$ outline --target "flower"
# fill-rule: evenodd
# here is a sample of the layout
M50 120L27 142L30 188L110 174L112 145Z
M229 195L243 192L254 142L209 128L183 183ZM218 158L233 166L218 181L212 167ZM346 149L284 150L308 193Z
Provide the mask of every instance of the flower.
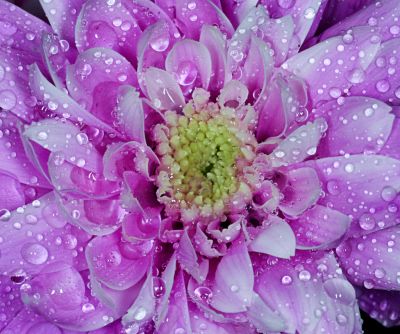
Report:
M0 0L0 184L0 255L1 291L0 318L2 333L175 333L361 333L360 307L387 326L399 325L397 301L400 284L399 200L400 180L399 126L400 80L397 64L400 50L400 3L396 0L379 1L293 0L230 1L192 0L161 1L137 0L41 0L51 26L7 2Z

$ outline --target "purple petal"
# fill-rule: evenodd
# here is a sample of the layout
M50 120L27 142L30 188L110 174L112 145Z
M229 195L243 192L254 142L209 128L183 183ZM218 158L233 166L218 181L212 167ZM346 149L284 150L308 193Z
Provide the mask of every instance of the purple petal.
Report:
M198 259L195 249L188 235L186 229L181 237L177 251L177 260L181 267L183 269L189 273L193 278L195 278L198 283L202 283L207 275L204 275L201 271L200 264L199 266Z
M343 213L352 218L352 222L349 232L349 236L356 236L364 234L396 224L397 208L400 204L399 199L396 199L397 193L400 188L400 161L387 157L372 155L356 155L348 157L333 157L316 160L306 164L314 167L318 174L322 184L325 196L320 199L319 204L326 206Z
M352 87L350 91L354 95L365 95L376 98L394 105L400 105L400 75L396 65L400 59L399 59L398 55L400 52L400 38L395 38L394 39L384 42L376 56L376 60L365 70L365 77L370 79L364 81L359 84ZM400 26L397 25L398 35L400 37ZM400 6L398 6L399 12L400 14Z
M61 327L72 330L84 331L93 330L104 326L111 322L113 317L118 316L116 312L103 306L90 294L90 290L86 288L87 278L87 272L80 273L74 268L62 263L57 263L48 266L38 275L22 288L22 298L25 303L52 322L57 324ZM40 298L36 298L39 294Z
M277 219L266 223L261 229L249 245L249 249L250 251L262 253L281 258L289 258L295 254L296 242L295 236L289 224L281 219Z
M0 260L0 272L10 275L21 269L28 274L34 274L38 272L46 266L46 264L61 261L65 263L72 264L82 260L81 256L75 257L79 254L77 251L80 247L85 245L88 239L86 233L80 231L73 226L67 225L67 221L58 208L52 192L26 206L23 211L17 210L2 216L1 234L2 242L0 245L0 249L2 256Z
M250 306L252 298L254 280L253 267L245 244L242 239L233 244L228 252L221 260L216 270L215 277L215 283L213 289L213 296L210 304L217 310L227 313L233 313L245 311L246 307Z
M189 316L188 302L183 272L182 270L177 273L171 293L168 306L168 311L165 319L157 331L157 333L161 334L180 333L190 333L191 331L190 314Z
M258 331L262 333L267 332L278 332L286 330L286 325L284 321L281 316L276 313L262 300L258 294L254 293L251 306L248 308L247 315L251 323L256 327Z
M357 310L354 288L345 279L337 269L338 265L333 255L317 253L311 254L298 254L292 261L282 260L269 265L256 277L255 290L269 307L273 310L279 312L286 322L287 326L285 332L292 333L296 332L308 334L325 332L353 333L358 321L359 314ZM335 278L335 285L329 282Z
M43 187L47 188L50 187L47 180L38 172L32 164L27 156L22 142L20 136L19 127L20 129L20 122L16 117L9 113L1 115L0 131L3 134L0 139L0 165L3 170L12 172L18 180L20 182L27 185Z
M317 205L307 211L296 220L291 222L290 226L291 226L296 236L298 248L318 248L318 249L333 248L335 241L337 246L337 244L347 231L347 230L352 219L338 211L319 205Z
M400 315L400 309L399 300L400 296L398 292L389 291L381 290L363 290L362 293L358 297L360 307L363 311L368 313L371 317L381 323L383 326L388 327L399 326L400 322L399 313Z
M197 87L201 85L205 90L209 86L212 68L211 57L210 53L204 45L198 42L189 39L185 39L176 43L168 54L165 63L165 68L168 72L173 74L177 82L182 86L191 86L193 85Z
M353 27L368 25L382 35L382 40L385 41L389 40L395 37L399 37L398 22L396 18L400 15L400 6L398 1L394 0L383 1L378 5L375 1L367 0L357 0L360 10L357 11L352 15L341 21L337 24L328 29L321 35L321 39L325 39L329 37L338 35L342 32L355 28ZM345 5L336 0L334 5L337 11L345 11L345 13L339 13L340 17L346 15L349 11L355 7L354 0L350 1L347 1ZM368 5L367 7L361 8L363 4Z
M206 46L210 54L211 58L211 63L212 67L211 71L211 78L209 86L209 90L212 92L217 92L224 87L225 83L229 82L231 75L228 70L227 66L226 55L226 42L223 35L217 28L213 26L203 25L202 28L200 38L200 43Z
M30 67L30 76L29 85L35 97L46 104L48 109L60 116L78 122L83 122L87 125L91 126L95 128L104 130L108 132L115 133L115 130L88 112L61 90L53 86L44 76L36 64L35 64Z
M185 0L177 0L175 6L177 20L181 23L180 27L186 37L193 39L198 40L200 35L201 29L204 24L217 26L220 30L228 36L228 38L232 35L234 30L230 22L223 12L211 1L207 0L199 2L196 2L194 6L188 6L188 2Z
M40 3L50 23L52 28L57 35L66 40L72 45L74 44L75 40L75 26L77 19L77 17L82 7L85 2L84 0L50 1L40 0Z
M116 120L121 133L125 134L130 140L134 140L145 144L144 121L144 113L141 99L138 92L132 88L128 86L122 86L119 90L118 98L117 107L115 112L117 113Z
M223 256L222 255L222 253L218 250L212 247L213 245L213 241L207 237L207 236L201 229L199 225L197 225L196 229L196 233L194 237L195 246L197 251L204 256L209 257L207 258Z
M398 226L394 226L383 230L374 232L360 238L352 238L347 240L336 249L341 265L345 271L347 276L352 283L363 286L367 289L375 288L389 290L400 290L399 283L398 259L400 252L400 246L397 240L400 231Z
M130 259L121 254L121 245L117 234L95 238L89 243L86 249L86 258L92 275L100 282L104 284L108 287L117 290L125 290L133 286L140 281L147 271L149 263L149 258L145 257L137 259Z
M363 81L365 77L364 72L375 58L380 48L380 40L376 33L367 27L358 27L352 30L352 34L341 36L333 37L318 44L308 49L289 59L284 65L282 66L306 81L309 85L309 91L314 104L320 101L338 98L354 84Z
M324 116L328 124L328 130L318 146L318 156L335 156L347 154L370 153L378 153L387 140L391 132L394 119L394 115L390 114L391 108L387 105L377 100L368 98L358 97L348 97L339 102L335 101L329 102L316 109L316 116Z
M135 70L129 62L119 54L112 50L103 48L92 48L80 54L75 64L69 66L67 70L67 87L72 97L98 118L107 123L112 123L112 112L116 105L117 100L118 88L123 85L128 85L137 86L137 78Z
M380 154L387 156L389 156L396 159L400 159L400 151L398 148L398 144L400 141L400 121L399 114L400 108L398 107L394 107L393 110L396 117L394 120L393 124L392 131L383 148L381 149Z
M271 154L270 156L273 166L284 166L300 162L315 154L320 140L326 129L326 122L322 119L318 119L312 123L309 123L300 127L294 131L277 146Z
M78 50L82 52L91 48L96 48L101 47L111 49L121 54L133 63L136 59L137 44L142 32L137 22L128 9L124 4L124 1L118 0L111 2L99 2L96 0L87 0L84 4L77 21L77 25L75 31L75 37Z
M305 167L291 170L286 173L287 181L285 185L281 188L281 192L284 196L279 205L280 210L287 215L294 217L298 216L316 203L321 195L321 187L318 175L314 169Z
M62 154L67 161L77 166L90 171L99 172L102 168L102 157L87 139L83 140L83 136L87 136L80 132L79 129L69 122L62 122L50 119L46 119L36 123L32 123L25 131L23 135L50 151Z
M10 174L0 169L0 183L2 186L0 189L0 207L5 210L11 211L25 204L25 198L22 187L18 180Z
M184 105L185 101L181 89L171 73L152 67L147 69L144 74L144 78L148 96L152 102L154 106L158 109L165 110L174 110Z
M0 320L0 331L16 318L17 314L23 309L23 303L20 297L20 285L15 283L10 277L4 276L0 276L0 297L2 301L2 305L0 306L0 310L3 315ZM21 278L17 276L13 280Z

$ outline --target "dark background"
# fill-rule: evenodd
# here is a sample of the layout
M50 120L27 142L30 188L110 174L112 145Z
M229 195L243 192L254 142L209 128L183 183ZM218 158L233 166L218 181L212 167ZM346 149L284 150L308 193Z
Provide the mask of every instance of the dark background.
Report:
M364 322L363 327L365 334L400 334L400 326L392 328L386 328L381 325L375 320L371 318L365 313L361 312L362 317ZM21 7L35 15L40 17L45 20L45 16L39 4L39 0L6 0L13 3ZM340 334L339 332L335 334Z

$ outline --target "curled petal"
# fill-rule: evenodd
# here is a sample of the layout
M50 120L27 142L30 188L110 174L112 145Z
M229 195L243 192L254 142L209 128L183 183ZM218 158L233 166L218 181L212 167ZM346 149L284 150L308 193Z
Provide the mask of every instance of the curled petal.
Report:
M262 227L261 229L249 245L249 249L250 251L262 253L271 255L276 257L288 259L295 254L296 242L295 236L289 224L284 221L285 220L277 219Z
M217 310L227 313L235 313L245 311L247 307L251 304L254 279L253 267L245 244L242 240L238 240L229 250L227 254L223 257L218 265L215 275L215 283L213 289L213 297L210 304Z
M155 68L148 68L144 74L144 78L146 86L148 96L152 102L155 107L162 110L174 110L184 105L185 101L184 97L182 93L181 89L176 81L171 74L165 71Z

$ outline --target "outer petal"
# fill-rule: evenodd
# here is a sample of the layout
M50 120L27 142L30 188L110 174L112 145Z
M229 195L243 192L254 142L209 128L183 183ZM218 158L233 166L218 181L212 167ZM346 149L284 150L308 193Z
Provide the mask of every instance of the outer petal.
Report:
M137 81L136 72L130 63L123 57L117 53L109 49L101 48L94 48L81 53L74 65L70 65L67 70L67 87L72 97L98 118L107 123L112 123L112 112L116 105L117 99L118 88L123 85L127 84L137 86Z
M165 63L165 69L174 75L178 83L182 86L190 86L194 85L198 87L201 84L203 88L207 89L209 85L210 81L212 66L210 53L204 45L198 42L187 39L177 42L167 56Z
M392 39L394 37L399 37L399 32L396 26L398 27L398 22L396 18L400 15L400 5L398 1L394 0L389 0L381 2L379 4L374 1L368 0L358 1L360 10L357 11L352 15L346 18L337 24L326 30L321 36L322 40L329 37L338 35L342 32L358 26L367 25L367 24L372 27L378 32L382 34L382 40L384 41ZM336 10L343 10L344 6L346 11L351 10L355 5L353 0L342 4L336 4L337 0L335 3ZM368 5L363 8L361 8L363 4Z
M349 239L339 246L336 251L339 256L339 260L345 271L347 276L351 282L369 289L375 288L389 290L400 290L398 281L400 276L398 268L398 259L400 252L400 247L397 239L400 234L400 226L394 226L383 230L374 232L361 238L353 238Z
M281 258L289 258L295 254L296 242L295 236L289 224L281 219L277 219L271 221L261 228L261 230L251 242L249 245L249 249L250 251L262 253Z
M104 1L100 2L96 0L87 0L84 4L76 25L75 34L75 38L78 50L82 52L88 49L93 48L102 47L111 49L121 54L134 63L136 59L137 43L141 34L141 30L137 22L128 9L122 0L118 0L110 2Z
M251 261L245 244L242 240L238 240L229 250L227 254L222 258L217 268L215 275L215 283L213 289L213 297L210 304L216 309L223 312L230 313L245 311L247 306L251 304L254 279L254 275Z
M365 77L365 71L374 59L379 50L380 44L380 38L374 31L367 27L358 27L352 31L349 35L333 37L318 44L306 50L291 58L282 66L305 80L310 85L310 94L312 99L315 104L322 100L328 100L339 97L345 92L354 84L363 81Z
M315 205L314 207L308 210L295 221L290 224L296 236L298 248L315 248L320 249L331 248L340 241L347 231L352 219L338 211L319 205Z
M309 123L300 127L294 131L277 146L271 154L270 156L272 163L275 167L288 165L300 162L315 154L317 149L318 144L322 136L326 130L326 122L322 119L318 119L312 123Z
M25 198L22 187L18 180L10 174L5 171L0 170L0 183L2 186L0 189L0 206L3 210L7 210L12 211L25 204Z
M372 153L378 153L387 140L391 132L394 119L394 115L389 113L392 108L378 100L360 97L348 97L340 100L340 104L337 100L329 102L316 109L315 115L320 116L325 116L328 126L326 134L318 146L318 156L335 156L347 154Z
M22 297L25 303L49 320L64 328L73 330L84 331L92 330L106 326L113 318L119 316L116 312L105 307L90 295L90 290L86 288L87 280L86 273L80 273L74 268L62 263L57 263L47 267L28 284L22 287ZM39 294L40 298L36 298Z
M131 287L140 281L147 271L149 263L149 257L144 257L136 259L131 259L125 256L121 252L120 238L118 233L103 237L97 237L89 243L86 249L86 258L92 275L94 275L96 279L110 288L117 290L125 290Z
M364 234L396 224L398 213L397 207L400 203L396 197L400 187L400 161L387 157L372 155L355 155L348 157L336 157L321 159L307 163L307 165L313 166L317 172L322 183L325 196L321 198L319 203L348 215L352 218L352 224L349 231L349 236L356 236Z
M311 168L300 168L288 171L286 174L287 180L286 184L281 188L281 193L283 194L283 198L279 205L281 211L290 216L295 217L301 214L317 202L321 194L321 188L320 181L316 172Z
M62 38L68 41L72 46L75 41L75 28L77 17L82 7L86 0L56 0L52 1L40 0L40 4L44 10L53 30Z
M364 311L368 313L372 318L380 322L383 326L388 327L399 326L400 322L399 316L400 312L399 298L400 298L399 292L380 290L367 290L363 289L361 294L358 296L360 308Z
M400 57L398 55L400 52L400 26L397 25L397 38L384 42L376 57L375 63L371 64L365 72L365 77L371 79L365 80L351 89L351 93L355 95L364 95L374 97L394 105L400 105L400 74L396 64L400 61ZM400 6L398 6L399 10L399 16L400 14Z
M50 119L45 119L38 123L34 123L25 129L24 135L30 139L48 150L62 154L64 158L71 163L90 171L100 172L102 168L102 163L101 156L88 140L87 135L79 131L79 129L69 122L63 122Z
M310 256L305 253L299 255L291 261L282 260L269 265L256 277L255 290L269 307L281 314L287 324L286 332L291 333L298 332L304 334L320 333L325 331L331 333L351 334L355 332L359 315L357 309L354 289L351 284L347 282L338 269L338 265L333 255L317 253Z
M77 250L87 242L87 235L83 232L69 225L57 207L52 194L48 194L26 206L23 210L17 210L8 215L3 216L0 234L2 238L2 243L0 243L0 249L2 256L0 262L0 272L11 276L19 270L23 270L22 277L26 274L36 274L48 264L60 261L70 264L81 261L82 259ZM77 265L82 268L82 262Z
M70 97L61 90L53 86L40 71L39 67L35 64L30 67L30 76L29 85L34 96L39 100L43 102L47 105L48 110L62 117L78 122L83 122L87 125L113 133L116 131L88 112Z
M27 156L22 142L20 137L19 126L20 122L18 118L8 113L0 113L0 130L2 134L0 137L0 168L13 174L18 180L20 182L27 185L43 187L47 188L50 187L47 181L34 167Z
M150 68L145 71L144 78L148 96L153 103L154 107L158 109L165 110L174 110L178 108L183 106L185 102L181 89L176 81L171 74L165 71L155 68Z

